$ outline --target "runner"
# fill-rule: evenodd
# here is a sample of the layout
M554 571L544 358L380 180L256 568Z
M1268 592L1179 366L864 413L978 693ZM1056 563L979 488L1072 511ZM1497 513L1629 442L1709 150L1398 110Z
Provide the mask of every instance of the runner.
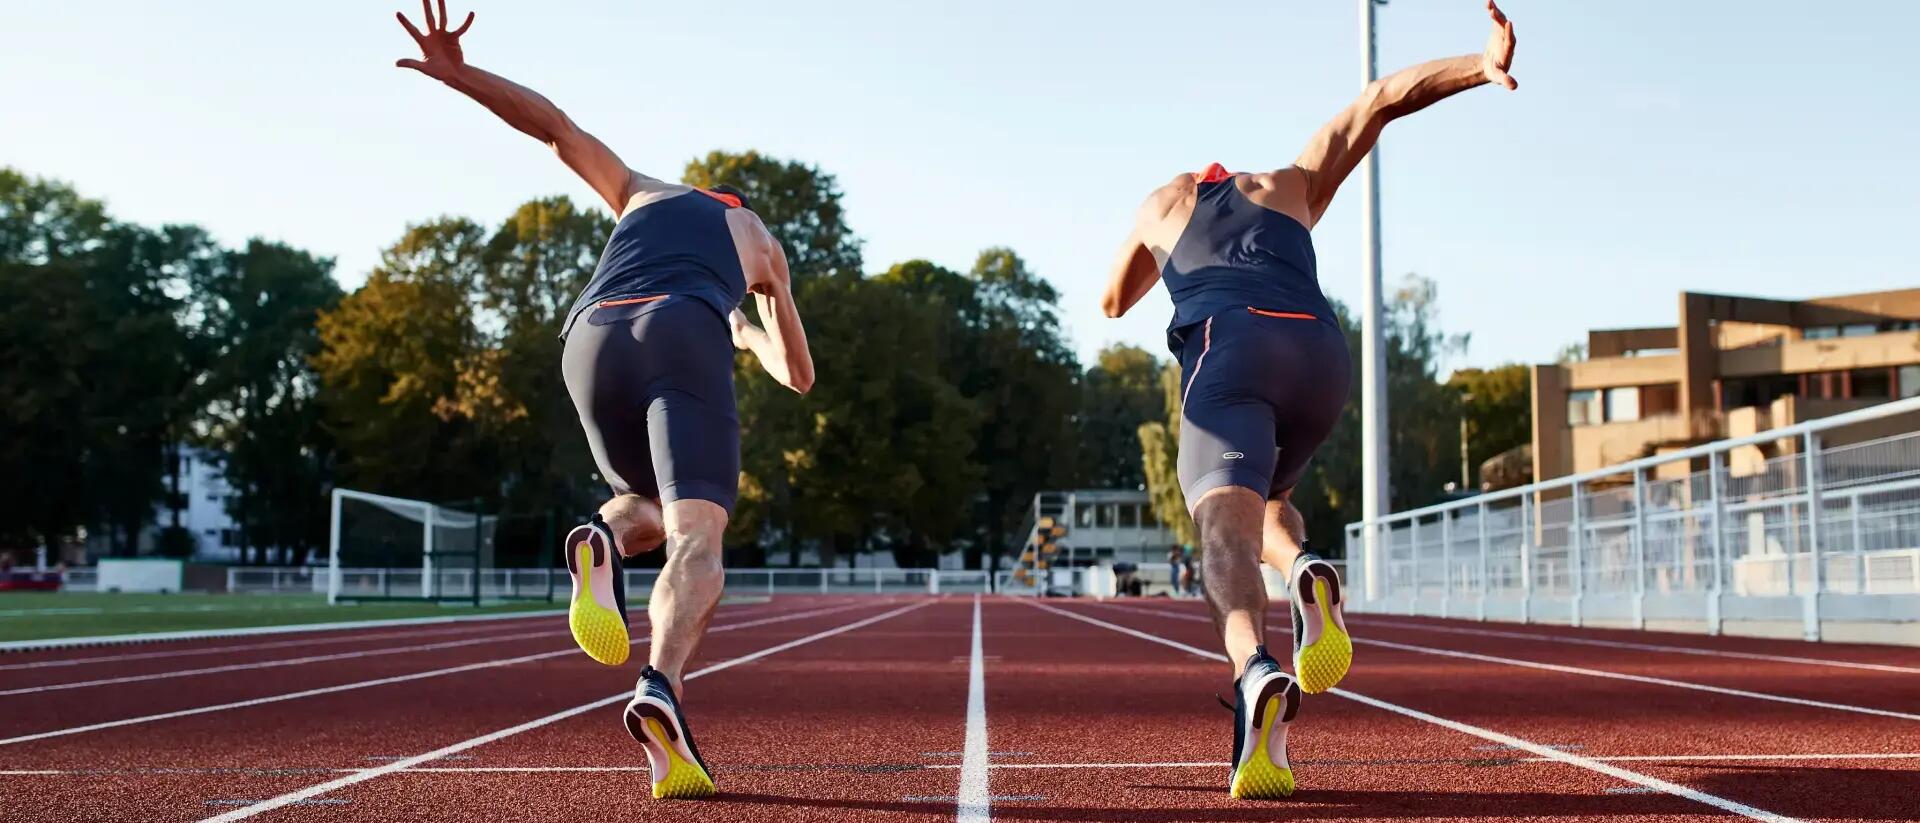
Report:
M614 666L626 662L629 646L620 558L666 545L666 561L647 604L653 631L649 657L623 718L629 731L648 751L655 797L698 797L714 793L714 783L691 738L680 704L685 666L701 639L722 592L721 538L737 494L740 443L732 376L733 348L751 350L775 380L802 394L813 384L813 367L791 291L785 253L738 190L705 190L658 180L632 170L603 143L577 126L550 101L529 89L465 63L459 39L475 21L472 12L452 31L443 0L437 17L423 0L426 31L397 15L425 58L397 61L467 95L522 132L548 144L620 217L594 274L564 319L562 371L596 462L614 495L585 523L571 531L563 548L574 585L569 621L576 641L593 659ZM738 307L746 292L754 293L765 330L749 322Z
M1269 798L1292 793L1294 782L1285 754L1285 734L1303 692L1325 692L1344 678L1353 654L1341 612L1340 580L1332 566L1306 550L1304 520L1288 499L1314 451L1332 430L1346 402L1351 366L1346 341L1318 284L1311 232L1340 185L1372 148L1386 123L1488 82L1515 89L1509 69L1515 45L1512 24L1490 0L1493 32L1483 53L1429 62L1380 79L1318 132L1291 166L1267 173L1232 173L1216 162L1200 173L1180 175L1148 197L1122 250L1102 303L1108 316L1119 317L1164 278L1176 309L1168 333L1170 349L1181 364L1183 392L1178 467L1179 480L1201 536L1203 588L1230 660L1236 663L1235 737L1230 792L1237 798ZM1266 652L1264 624L1267 598L1258 565L1261 561L1287 572L1294 625L1294 678Z

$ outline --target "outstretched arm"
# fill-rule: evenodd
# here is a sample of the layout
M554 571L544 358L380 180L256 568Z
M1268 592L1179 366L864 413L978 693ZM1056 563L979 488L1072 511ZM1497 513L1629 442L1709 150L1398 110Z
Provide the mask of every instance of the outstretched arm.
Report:
M470 12L459 29L448 30L445 0L439 0L439 17L437 22L428 0L421 0L428 30L421 32L401 12L395 15L421 48L424 60L401 59L395 65L416 70L440 81L480 103L516 129L545 143L620 215L643 177L629 169L603 142L579 128L566 114L542 95L499 76L465 63L459 38L472 24L475 16Z
M1494 28L1484 53L1432 61L1396 73L1367 85L1360 97L1318 131L1294 164L1305 177L1307 203L1312 223L1317 223L1345 179L1374 146L1385 124L1423 109L1443 99L1483 84L1496 83L1512 91L1518 84L1507 72L1512 62L1515 41L1512 24L1492 0L1486 4Z
M771 377L781 384L801 394L807 393L814 383L814 370L803 326L795 306L784 250L769 237L766 242L771 246L763 262L772 269L762 283L753 287L760 315L767 325L764 330L756 326L736 307L729 318L736 348L751 351Z
M1156 254L1150 240L1173 206L1179 199L1179 193L1170 187L1162 187L1147 198L1136 213L1136 225L1123 244L1111 270L1108 286L1101 299L1102 310L1107 317L1120 318L1146 295L1159 280L1163 257L1169 250Z

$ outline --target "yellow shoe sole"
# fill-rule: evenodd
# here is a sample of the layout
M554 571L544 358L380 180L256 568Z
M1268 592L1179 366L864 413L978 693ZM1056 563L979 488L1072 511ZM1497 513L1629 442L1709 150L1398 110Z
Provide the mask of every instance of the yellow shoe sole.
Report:
M617 666L624 664L629 657L630 643L626 624L617 610L597 603L593 596L592 547L583 541L574 547L581 578L569 610L569 623L571 632L578 645L594 660L606 665Z
M1350 670L1353 653L1352 640L1332 618L1329 603L1330 592L1326 581L1317 577L1313 581L1314 602L1313 606L1319 613L1321 632L1315 642L1302 648L1297 652L1295 661L1296 675L1302 691L1309 693L1322 693L1336 686Z
M1268 753L1268 741L1273 724L1279 721L1283 697L1277 695L1268 699L1260 709L1263 722L1257 726L1261 733L1255 748L1246 761L1233 774L1229 793L1235 799L1276 799L1290 796L1295 788L1295 780L1290 768L1283 768L1274 764Z
M675 747L664 743L660 746L665 750L668 763L667 775L653 783L652 796L657 799L694 799L712 796L716 793L715 784L706 771L697 764L682 758ZM670 739L666 731L657 719L649 717L643 720L649 735L656 741L665 741Z

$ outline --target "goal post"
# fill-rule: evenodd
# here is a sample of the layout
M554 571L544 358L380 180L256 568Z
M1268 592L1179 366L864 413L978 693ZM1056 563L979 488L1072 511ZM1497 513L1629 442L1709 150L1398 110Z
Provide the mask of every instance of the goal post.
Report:
M487 591L486 576L493 566L494 531L499 517L482 514L477 505L464 509L418 500L335 487L331 497L326 591L329 603L388 600L469 601L477 605L484 599L500 599L500 593Z

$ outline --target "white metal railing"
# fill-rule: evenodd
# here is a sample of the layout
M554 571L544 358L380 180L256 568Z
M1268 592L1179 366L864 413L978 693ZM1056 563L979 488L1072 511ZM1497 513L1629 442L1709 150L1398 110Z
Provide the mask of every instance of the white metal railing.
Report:
M1826 441L1845 441L1846 428L1920 411L1920 396L1592 471L1348 525L1347 550L1356 577L1348 582L1352 609L1550 623L1621 622L1644 627L1649 619L1700 620L1714 633L1730 618L1800 621L1807 639L1818 639L1823 605L1856 616L1910 619L1920 613L1920 432L1907 432L1829 447ZM1838 603L1834 598L1882 595L1900 596Z
M984 570L946 570L926 568L863 568L750 568L726 570L726 591L731 594L828 594L985 593L991 591L991 573ZM325 566L301 567L229 567L226 571L226 590L231 593L327 593L329 569ZM551 589L559 599L568 596L571 584L565 569L494 569L479 571L480 594L483 599L543 597ZM421 597L427 575L418 569L357 568L340 568L342 597ZM434 590L439 597L456 598L472 595L474 576L472 569L442 568L432 573ZM95 591L98 573L90 567L67 569L62 588L71 591ZM629 569L624 573L629 590L647 591L658 577L658 569Z

